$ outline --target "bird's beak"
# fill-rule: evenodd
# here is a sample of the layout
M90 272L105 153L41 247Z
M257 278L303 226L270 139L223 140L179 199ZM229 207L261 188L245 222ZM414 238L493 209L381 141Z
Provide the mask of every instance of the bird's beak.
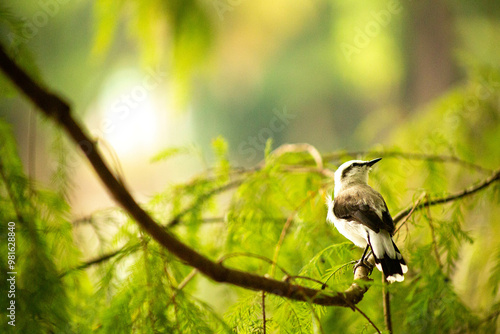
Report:
M383 158L378 158L374 159L370 161L366 162L366 164L370 167L374 165L376 163L382 159Z

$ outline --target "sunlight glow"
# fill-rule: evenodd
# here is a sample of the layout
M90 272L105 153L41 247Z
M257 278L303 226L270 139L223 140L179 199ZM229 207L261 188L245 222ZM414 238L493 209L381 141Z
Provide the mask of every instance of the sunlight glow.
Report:
M155 97L154 90L159 88L159 80L152 75L146 75L142 77L133 72L128 71L124 71L116 74L110 81L107 86L103 97L100 102L101 108L103 112L100 122L100 136L105 140L113 147L117 154L130 156L140 154L150 154L158 149L155 144L157 143L161 119ZM130 83L135 83L135 85L130 85Z
M149 151L154 146L156 137L158 130L158 117L152 100L148 98L140 103L136 108L131 109L130 114L126 115L122 115L118 113L114 113L112 108L107 115L110 123L114 128L110 131L105 135L105 139L111 144L118 153L131 153L143 150Z

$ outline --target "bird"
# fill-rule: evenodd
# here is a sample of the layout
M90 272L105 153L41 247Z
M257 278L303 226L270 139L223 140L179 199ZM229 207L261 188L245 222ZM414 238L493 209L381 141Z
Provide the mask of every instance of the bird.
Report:
M393 220L390 214L385 201L381 194L368 185L368 175L373 165L383 158L379 158L368 161L352 160L344 163L334 172L334 199L327 197L327 204L328 208L327 221L335 226L338 231L357 246L365 249L363 255L354 268L360 265L367 266L364 261L369 247L375 259L375 267L383 273L388 283L400 282L404 281L404 275L408 270L407 265L401 253L392 238L395 228Z

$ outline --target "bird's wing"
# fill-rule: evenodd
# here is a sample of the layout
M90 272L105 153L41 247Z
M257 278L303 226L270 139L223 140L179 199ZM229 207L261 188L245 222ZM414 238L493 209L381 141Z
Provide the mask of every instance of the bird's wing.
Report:
M333 207L334 215L339 218L358 222L366 226L377 233L382 229L388 231L391 235L394 231L394 224L387 208L386 204L381 195L370 188L372 190L367 192L365 188L362 195L357 191L344 191L336 197ZM378 215L374 205L381 208L381 216Z

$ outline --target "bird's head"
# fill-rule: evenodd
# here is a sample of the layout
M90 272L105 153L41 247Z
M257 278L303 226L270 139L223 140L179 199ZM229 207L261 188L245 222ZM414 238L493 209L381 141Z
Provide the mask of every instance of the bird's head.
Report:
M359 184L367 184L368 178L368 174L374 164L381 160L383 158L377 158L369 161L357 160L352 160L344 163L336 170L335 175L335 192L336 194L343 188L350 185Z

